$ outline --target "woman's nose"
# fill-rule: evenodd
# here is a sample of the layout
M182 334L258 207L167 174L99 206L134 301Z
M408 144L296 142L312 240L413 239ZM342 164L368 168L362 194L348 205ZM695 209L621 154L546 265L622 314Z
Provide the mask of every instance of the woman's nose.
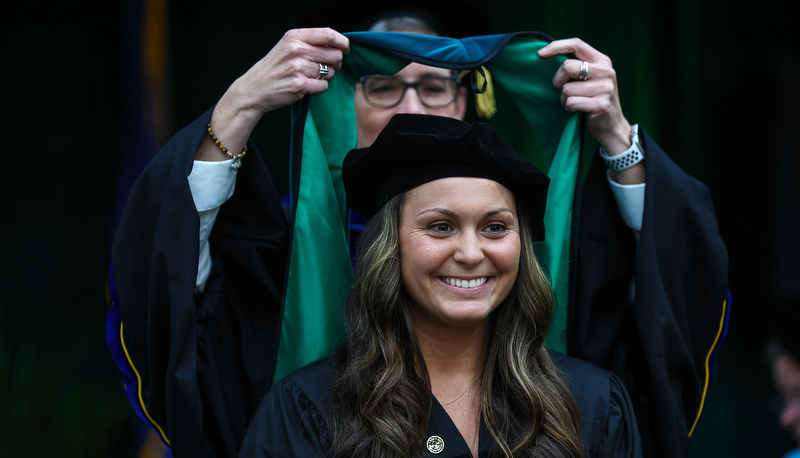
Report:
M426 107L422 104L417 90L413 87L409 87L406 91L398 107L398 113L409 114L428 114Z
M479 237L473 233L466 233L459 236L458 245L454 257L457 262L469 265L475 265L480 263L485 257L482 245Z

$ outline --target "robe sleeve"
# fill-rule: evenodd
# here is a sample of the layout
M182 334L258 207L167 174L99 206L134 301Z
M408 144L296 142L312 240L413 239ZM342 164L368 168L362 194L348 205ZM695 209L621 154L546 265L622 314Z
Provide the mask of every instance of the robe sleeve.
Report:
M320 370L319 363L295 372L272 388L261 403L251 423L243 442L240 454L240 458L273 457L290 457L307 458L329 456L328 438L331 392L334 374L329 363L324 363L327 367Z
M614 373L582 360L551 351L550 355L560 374L575 399L581 414L581 433L586 458L642 458L642 446L632 402L623 383Z
M631 401L626 390L620 379L614 373L609 373L609 403L607 425L602 456L610 458L619 457L642 458L641 442Z
M595 157L583 188L578 218L576 294L570 317L568 353L613 372L619 376L631 397L642 437L644 455L650 457L687 456L691 428L698 418L713 375L714 357L726 331L729 302L727 292L727 251L720 236L709 189L677 167L642 129L640 133L646 153L646 191L641 233L638 248L632 232L622 220L607 182L605 166ZM631 296L631 283L636 289Z
M112 300L107 327L108 342L123 377L124 388L137 413L157 430L176 457L236 456L250 417L271 382L277 345L288 244L288 226L278 195L258 154L253 147L239 169L235 193L221 207L209 240L213 266L203 295L195 295L199 248L199 220L187 179L210 116L211 109L172 138L147 167L133 187L113 242L110 287Z

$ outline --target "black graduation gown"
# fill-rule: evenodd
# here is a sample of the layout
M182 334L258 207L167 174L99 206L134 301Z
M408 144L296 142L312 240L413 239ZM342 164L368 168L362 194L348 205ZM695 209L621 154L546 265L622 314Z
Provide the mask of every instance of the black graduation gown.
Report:
M131 403L143 420L151 424L179 457L236 456L248 422L272 380L280 328L282 296L289 248L289 229L283 209L265 167L253 146L238 174L235 194L221 208L210 239L214 267L202 297L195 297L199 221L186 178L210 117L210 110L182 130L157 155L134 186L113 243L111 281L113 302L108 324L109 343ZM618 374L632 396L648 456L687 456L689 427L695 420L713 372L705 364L721 339L718 330L726 284L727 253L719 235L708 190L673 164L644 131L640 131L647 156L647 191L641 240L637 249L630 230L621 220L602 165L595 163L589 172L582 195L577 258L577 292L570 319L568 352ZM635 276L637 288L633 304L628 297L628 285Z
M332 356L294 372L273 388L262 402L250 426L242 446L240 458L273 457L321 457L330 456L329 438L333 387L336 376L336 357ZM564 379L575 397L581 412L584 447L587 458L614 458L641 457L641 444L630 400L622 383L614 374L577 359L551 353L556 365L565 375ZM443 450L436 455L423 448L423 457L473 457L465 441L442 406L434 397L426 437L438 436L444 444ZM488 457L495 443L482 420L480 427L479 448L481 457Z

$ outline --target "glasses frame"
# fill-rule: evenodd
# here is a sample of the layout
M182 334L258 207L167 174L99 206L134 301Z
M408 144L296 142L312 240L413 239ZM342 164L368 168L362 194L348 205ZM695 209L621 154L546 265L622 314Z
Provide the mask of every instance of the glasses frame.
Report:
M431 75L423 77L414 82L406 82L393 76L387 75L370 75L360 77L358 81L361 83L364 100L370 105L379 108L393 108L401 103L409 87L413 87L417 93L420 103L427 108L437 109L449 107L456 101L459 91L458 89L462 79L458 75L454 74L450 76L445 76ZM388 79L401 84L403 88L400 96L394 104L388 105L377 104L370 100L365 82L370 78L375 78ZM418 85L426 80L443 80L452 81L455 85L452 98L448 103L441 105L431 105L427 103L419 92Z

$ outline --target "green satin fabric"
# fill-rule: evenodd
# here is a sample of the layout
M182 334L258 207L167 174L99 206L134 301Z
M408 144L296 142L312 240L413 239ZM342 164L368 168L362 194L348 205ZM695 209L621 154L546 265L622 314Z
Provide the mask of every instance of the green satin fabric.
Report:
M519 154L546 171L551 179L545 218L546 240L535 244L536 252L549 274L556 298L553 322L547 338L547 347L565 354L572 212L581 152L580 115L566 112L560 104L560 93L552 86L552 78L565 57L541 59L536 52L547 43L540 34L521 34L455 39L386 32L349 34L351 49L338 76L330 80L328 91L311 96L305 127L291 255L280 341L274 381L279 381L290 372L335 351L344 339L342 304L353 277L348 248L348 215L340 167L347 152L357 145L353 93L355 81L362 75L396 73L411 61L471 70L483 64L491 73L497 91L503 91L523 115L527 128L506 138ZM498 105L498 111L511 108Z

